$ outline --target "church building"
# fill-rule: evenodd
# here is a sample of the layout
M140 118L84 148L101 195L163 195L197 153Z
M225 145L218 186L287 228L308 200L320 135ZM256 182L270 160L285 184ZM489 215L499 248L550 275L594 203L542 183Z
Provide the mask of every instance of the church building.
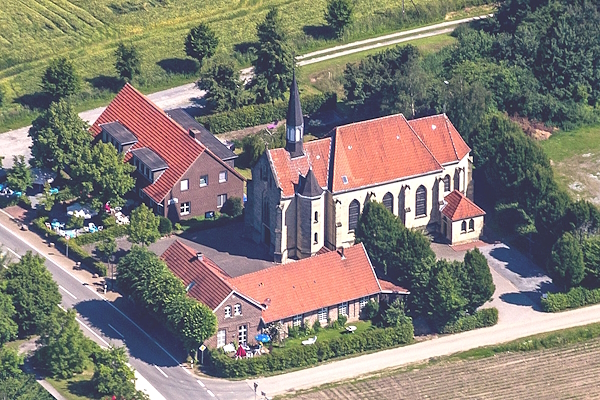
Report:
M294 76L291 88L286 125L286 148L266 150L252 170L252 178L247 187L248 200L245 212L245 231L255 242L266 244L276 262L284 263L289 259L301 259L315 255L326 248L330 250L353 245L355 228L365 202L371 200L380 202L403 222L407 228L437 231L452 245L479 239L482 232L485 212L466 196L472 178L470 149L445 114L421 118L409 121L401 114L388 116L337 127L327 137L304 143L304 122L297 83Z

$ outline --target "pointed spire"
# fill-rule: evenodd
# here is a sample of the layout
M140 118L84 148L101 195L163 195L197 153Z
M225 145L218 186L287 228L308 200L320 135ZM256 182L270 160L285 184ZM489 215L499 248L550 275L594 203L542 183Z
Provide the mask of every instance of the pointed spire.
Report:
M294 127L303 125L303 116L301 107L300 98L299 92L294 69L293 75L293 79L292 84L290 88L290 95L286 122L287 126L294 126Z
M301 196L308 197L315 197L319 196L323 193L323 189L319 185L316 177L313 172L312 167L310 167L305 177L301 177L300 182L300 186L298 192Z

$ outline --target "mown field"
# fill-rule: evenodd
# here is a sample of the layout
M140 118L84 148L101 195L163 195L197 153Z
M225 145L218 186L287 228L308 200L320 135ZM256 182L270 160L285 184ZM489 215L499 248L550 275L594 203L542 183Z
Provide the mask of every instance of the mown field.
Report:
M207 21L220 37L219 51L234 55L242 66L249 63L247 52L248 44L256 40L255 27L272 5L279 8L298 52L327 46L332 40L323 28L325 0L47 0L4 0L0 9L0 82L8 98L8 104L0 108L0 127L17 127L32 116L23 112L23 108L40 106L38 93L41 74L51 59L61 56L70 58L84 80L83 92L74 99L76 104L85 104L84 108L105 103L110 99L115 80L113 53L119 40L134 43L142 55L142 75L135 84L145 91L154 91L191 81L197 74L197 64L184 56L183 41L189 29L202 21ZM341 41L349 41L410 26L403 26L399 2L388 0L355 0L355 21ZM485 0L414 0L423 19L429 13L444 13L460 6L481 3ZM455 18L463 17L465 12L450 14ZM411 2L406 2L407 12L414 8Z
M380 378L349 382L326 389L297 396L292 398L305 400L312 399L326 400L341 399L351 400L376 399L380 400L415 399L529 399L600 398L600 388L597 379L600 373L600 340L596 339L591 341L554 349L525 352L509 352L478 360L445 361L438 364L420 367Z
M574 199L586 199L600 206L600 125L582 127L572 131L555 133L548 140L539 142L550 159L558 183L571 194Z

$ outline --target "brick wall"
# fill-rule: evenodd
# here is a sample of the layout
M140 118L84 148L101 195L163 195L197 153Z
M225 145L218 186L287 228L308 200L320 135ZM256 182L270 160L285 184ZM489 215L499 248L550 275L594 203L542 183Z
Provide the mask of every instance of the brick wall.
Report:
M219 308L214 311L217 318L218 326L217 330L226 330L226 336L225 343L238 343L238 330L240 326L247 325L247 344L256 344L255 337L261 330L261 317L262 313L260 308L234 293L234 294L225 301ZM215 335L206 341L206 345L213 348L217 346L217 336ZM241 304L242 314L238 316L234 315L234 308L235 304ZM225 307L230 305L232 317L225 318Z

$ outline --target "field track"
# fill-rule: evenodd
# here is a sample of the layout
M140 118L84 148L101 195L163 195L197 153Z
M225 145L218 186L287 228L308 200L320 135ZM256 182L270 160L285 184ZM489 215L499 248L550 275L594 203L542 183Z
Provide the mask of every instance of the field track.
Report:
M378 399L384 400L411 399L562 399L566 398L593 399L600 399L600 338L592 341L548 350L500 354L496 356L478 360L446 362L385 377L345 383L319 392L307 393L294 398L303 400L314 399L324 400L343 399L347 400Z

